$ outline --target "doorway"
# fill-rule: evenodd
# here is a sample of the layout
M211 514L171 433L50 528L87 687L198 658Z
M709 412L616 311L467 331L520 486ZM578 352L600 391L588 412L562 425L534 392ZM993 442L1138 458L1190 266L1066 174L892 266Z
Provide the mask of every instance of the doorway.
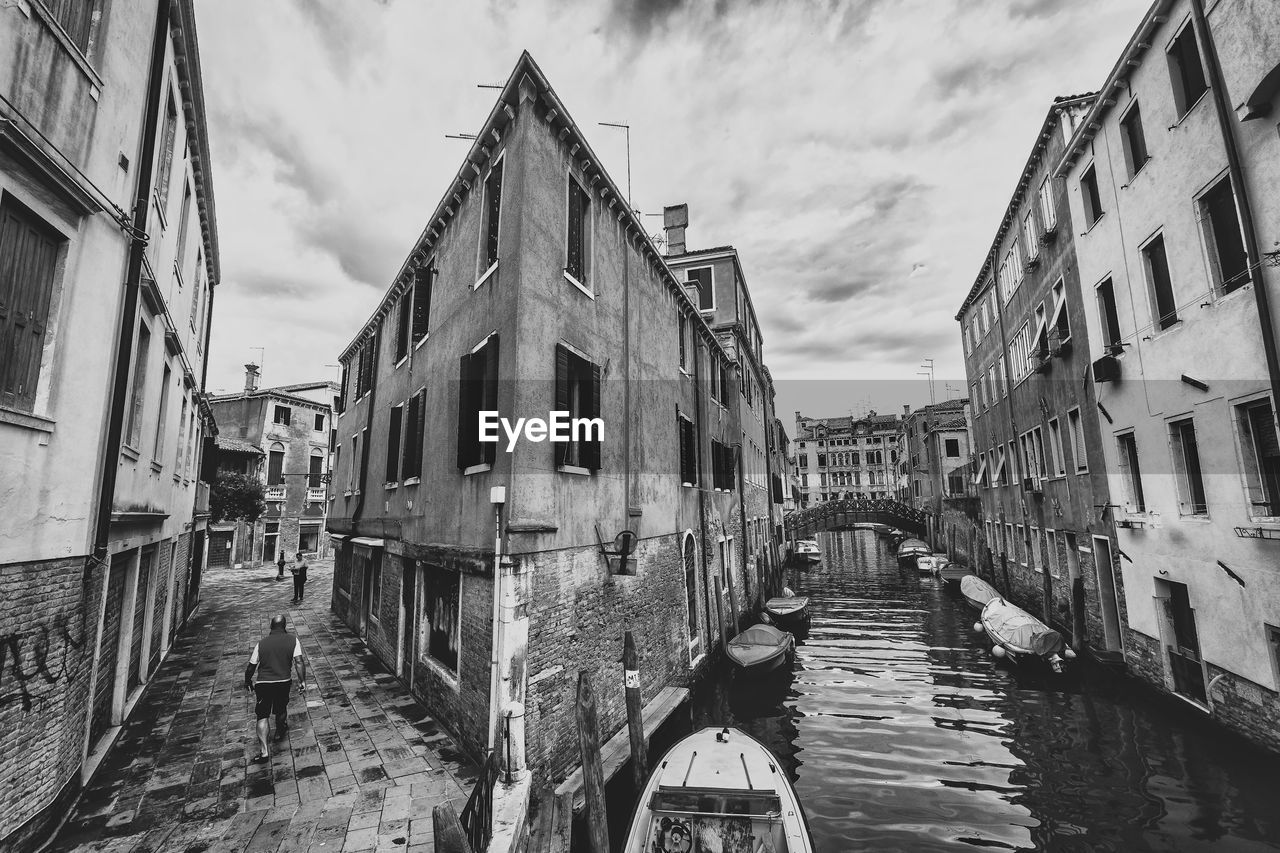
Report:
M1113 550L1110 540L1105 537L1093 536L1093 548L1105 642L1107 650L1118 651L1123 649L1114 572Z
M400 557L401 567L401 597L399 617L400 633L397 654L396 670L398 676L412 688L413 662L415 658L414 643L415 632L414 627L416 612L416 601L418 578L418 570L415 561L405 557Z
M1156 585L1159 613L1163 623L1162 637L1165 645L1174 692L1202 705L1207 705L1204 667L1200 649L1194 609L1190 605L1189 589L1186 584L1156 579Z

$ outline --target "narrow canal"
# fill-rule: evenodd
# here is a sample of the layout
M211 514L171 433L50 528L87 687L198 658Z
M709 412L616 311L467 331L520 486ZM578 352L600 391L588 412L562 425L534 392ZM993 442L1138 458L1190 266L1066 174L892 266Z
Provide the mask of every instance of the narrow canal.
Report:
M793 670L765 681L734 678L727 668L694 692L691 718L654 738L654 756L688 731L688 726L734 725L757 737L778 755L794 779L819 851L936 851L978 848L1062 851L1244 851L1280 849L1280 761L1260 757L1237 741L1205 729L1192 710L1172 707L1102 667L1080 667L1064 677L1040 670L1020 671L994 660L971 629L975 614L940 582L899 567L885 542L863 530L821 535L823 561L810 572L790 575L800 593L812 596L812 626L798 650ZM624 773L610 786L612 813L630 814Z

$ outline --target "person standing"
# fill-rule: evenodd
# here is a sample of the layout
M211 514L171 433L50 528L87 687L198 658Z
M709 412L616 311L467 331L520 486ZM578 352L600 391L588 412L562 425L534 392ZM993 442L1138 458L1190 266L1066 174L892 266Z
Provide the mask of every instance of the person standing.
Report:
M283 579L286 562L285 550L280 550L278 556L277 562L278 570L277 580Z
M295 557L295 562L290 568L293 575L294 589L294 598L291 600L296 604L302 601L305 583L306 583L308 565L303 556L302 552L296 552Z
M287 706L291 690L291 668L297 672L300 693L305 691L306 666L300 642L295 635L288 633L286 618L282 613L271 617L270 633L255 644L245 672L245 687L256 694L255 712L257 721L257 734L261 752L253 761L260 762L269 759L268 737L270 716L276 716L276 739L283 738L288 729Z

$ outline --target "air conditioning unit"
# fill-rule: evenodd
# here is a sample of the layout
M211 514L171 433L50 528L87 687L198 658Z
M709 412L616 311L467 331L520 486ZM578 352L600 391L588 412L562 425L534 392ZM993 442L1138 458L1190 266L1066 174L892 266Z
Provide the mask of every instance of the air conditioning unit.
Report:
M1105 355L1093 362L1092 370L1095 383L1120 381L1120 364L1117 358L1111 355Z

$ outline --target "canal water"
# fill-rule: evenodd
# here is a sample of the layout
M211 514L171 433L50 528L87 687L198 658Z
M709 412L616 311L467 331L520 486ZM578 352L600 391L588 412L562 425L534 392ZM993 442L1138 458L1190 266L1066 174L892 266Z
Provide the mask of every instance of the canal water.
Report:
M1263 757L1236 740L1205 728L1196 711L1175 706L1100 666L1079 665L1065 677L995 661L972 627L976 614L941 582L899 567L887 544L868 530L821 534L824 559L809 572L789 574L797 592L811 596L812 625L798 647L793 670L764 680L736 678L727 666L693 692L689 714L657 734L650 753L655 758L681 735L705 725L735 725L765 743L787 767L806 810L817 851L920 852L966 849L1074 851L1247 851L1280 849L1280 761ZM634 797L625 771L610 784L611 832L620 843Z

